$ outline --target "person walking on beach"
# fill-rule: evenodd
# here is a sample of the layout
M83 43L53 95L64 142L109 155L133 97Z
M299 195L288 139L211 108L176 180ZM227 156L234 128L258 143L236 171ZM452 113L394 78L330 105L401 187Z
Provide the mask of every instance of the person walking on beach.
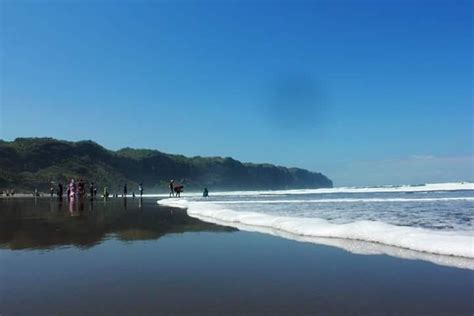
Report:
M169 197L174 197L174 180L172 180L174 179L170 180L169 187L170 190Z
M123 193L123 197L127 197L127 183L124 184Z
M50 198L53 199L54 193L54 188L52 183L51 182L50 189Z
M143 186L141 182L138 187L139 192L140 196L140 198L142 198L143 192Z

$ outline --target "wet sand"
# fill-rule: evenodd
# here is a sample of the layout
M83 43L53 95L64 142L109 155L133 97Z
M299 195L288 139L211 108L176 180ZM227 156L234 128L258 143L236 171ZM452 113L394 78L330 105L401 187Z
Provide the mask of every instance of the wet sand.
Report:
M245 232L206 223L188 217L185 212L157 206L154 199L135 200L85 201L71 206L46 199L13 200L0 200L0 315L154 315L158 314L223 315L316 315L395 315L472 315L474 308L474 273L470 270L439 266L428 262L402 259L381 255L370 256L353 254L337 248L294 241L258 233Z

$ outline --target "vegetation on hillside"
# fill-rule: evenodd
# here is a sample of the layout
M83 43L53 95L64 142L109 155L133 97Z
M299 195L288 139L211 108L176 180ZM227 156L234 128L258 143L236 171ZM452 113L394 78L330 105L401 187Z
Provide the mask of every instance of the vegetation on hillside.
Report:
M31 192L36 188L41 191L46 191L51 181L65 183L72 178L95 182L99 188L107 185L111 192L121 192L124 182L132 189L141 182L145 185L145 193L166 191L168 181L173 178L178 183L185 185L186 190L200 190L207 186L211 191L222 190L280 189L332 187L332 182L325 175L297 168L288 168L266 164L243 163L228 157L189 157L168 154L155 150L126 148L116 151L108 150L93 141L70 142L48 138L18 138L11 142L0 140L0 190L13 189L17 192L24 191Z

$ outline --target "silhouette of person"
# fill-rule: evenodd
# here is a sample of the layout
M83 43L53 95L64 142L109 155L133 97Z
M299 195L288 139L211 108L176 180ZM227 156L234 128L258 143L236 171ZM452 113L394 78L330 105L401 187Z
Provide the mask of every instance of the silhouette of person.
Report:
M60 200L62 200L63 191L63 187L62 183L58 183L58 188L57 195Z
M174 197L174 180L170 180L169 186L170 192L169 196L172 197Z

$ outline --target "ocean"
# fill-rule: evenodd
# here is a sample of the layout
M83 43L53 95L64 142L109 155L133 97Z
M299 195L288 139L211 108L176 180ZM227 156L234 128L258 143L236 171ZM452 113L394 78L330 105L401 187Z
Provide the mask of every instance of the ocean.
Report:
M384 254L408 259L425 260L438 264L474 270L474 233L473 229L474 207L474 183L443 183L417 185L366 187L354 187L323 189L265 191L211 192L209 198L204 198L197 194L188 194L179 199L174 198L158 200L158 204L187 209L188 215L207 222L234 227L241 230L261 232L299 241L335 246L357 254Z

